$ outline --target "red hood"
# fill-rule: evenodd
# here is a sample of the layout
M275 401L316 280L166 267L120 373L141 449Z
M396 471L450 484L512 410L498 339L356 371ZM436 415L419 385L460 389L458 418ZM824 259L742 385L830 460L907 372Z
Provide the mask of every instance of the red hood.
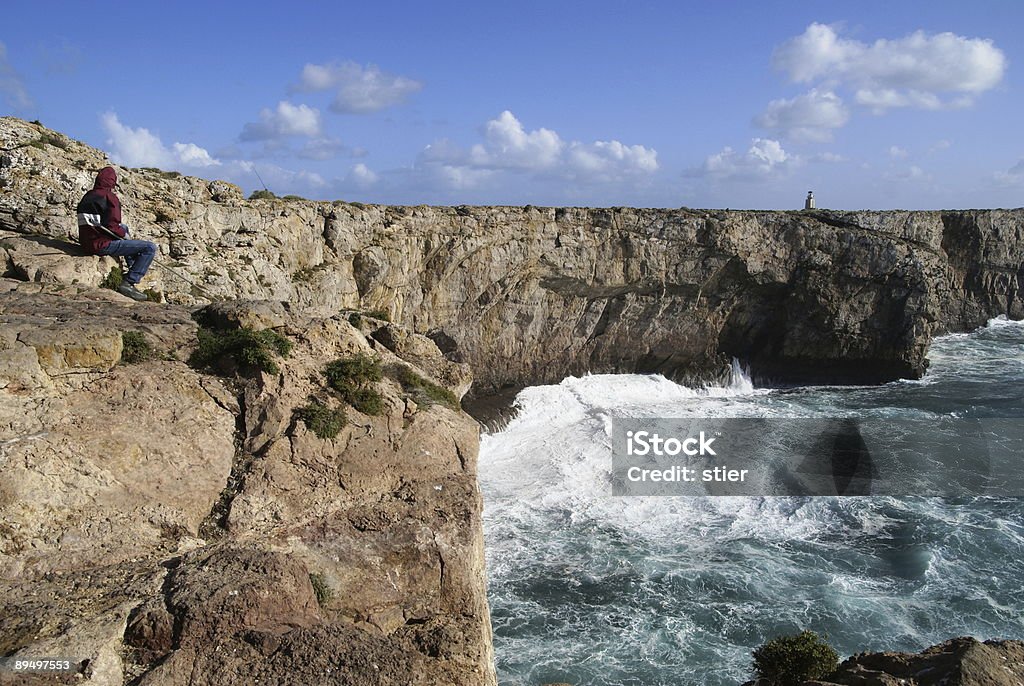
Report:
M116 171L111 167L109 166L104 168L98 173L94 186L94 190L113 190L117 182L117 176Z

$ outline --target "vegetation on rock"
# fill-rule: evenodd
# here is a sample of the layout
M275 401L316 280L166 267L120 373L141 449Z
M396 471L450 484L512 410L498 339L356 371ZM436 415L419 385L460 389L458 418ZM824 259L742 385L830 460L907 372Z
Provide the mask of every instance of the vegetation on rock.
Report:
M63 150L67 150L69 146L68 142L64 139L55 134L49 133L43 133L40 137L28 143L27 145L44 151L47 145L57 147Z
M309 404L297 409L296 414L319 439L327 440L335 438L347 422L343 409L332 409L317 399L312 399Z
M249 197L249 201L250 200L276 199L277 196L272 192L264 189L254 191Z
M257 369L270 374L278 374L280 370L274 357L285 357L290 353L292 344L286 337L270 329L256 330L246 327L229 330L219 330L202 327L198 330L198 346L189 359L189 364L194 367L211 369L223 375L229 375L239 369L246 370Z
M136 331L126 331L122 333L122 347L121 362L127 364L133 364L145 361L151 359L154 354L152 347L143 333Z
M388 312L382 309L362 312L358 311L354 311L349 314L348 319L349 323L358 329L362 326L364 317L377 320L390 321L390 316Z
M340 358L329 363L325 369L325 377L330 388L337 392L341 399L360 412L370 415L379 415L383 409L383 399L381 394L372 386L383 378L383 371L379 361L368 354L359 353L345 358Z
M765 680L773 686L797 686L807 680L828 676L838 668L838 654L825 640L812 631L804 630L798 634L779 637L764 643L753 651L753 664L758 677Z
M393 372L396 379L402 385L403 389L419 402L426 404L442 404L456 410L460 408L459 400L452 391L434 382L419 375L409 367L402 365L396 365Z
M333 597L333 592L328 585L323 574L313 572L308 575L318 603L322 608L327 606Z
M114 265L105 278L100 282L100 287L115 290L121 286L124 276L120 266Z

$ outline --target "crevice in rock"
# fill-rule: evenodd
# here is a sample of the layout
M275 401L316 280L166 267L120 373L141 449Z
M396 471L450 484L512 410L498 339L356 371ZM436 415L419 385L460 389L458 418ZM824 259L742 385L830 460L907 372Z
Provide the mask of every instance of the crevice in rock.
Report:
M432 532L433 539L438 558L439 566L439 594L443 595L446 569L446 565L442 551L441 546L438 541L436 532Z
M457 441L453 439L453 443L460 466L462 471L465 472L467 467L465 455L464 455L460 446Z
M235 450L231 469L225 485L210 512L198 528L199 535L207 540L223 538L227 533L227 521L233 500L241 490L255 460L257 457L244 449L245 440L247 435L245 417L246 413L245 394L240 389L236 389L236 396L238 407L235 419L235 433L234 438Z

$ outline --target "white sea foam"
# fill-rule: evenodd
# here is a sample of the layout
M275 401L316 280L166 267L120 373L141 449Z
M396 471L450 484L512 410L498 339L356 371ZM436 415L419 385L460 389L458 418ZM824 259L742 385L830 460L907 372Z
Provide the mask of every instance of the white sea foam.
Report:
M997 318L975 333L936 340L928 383L899 382L876 388L812 388L783 391L755 388L738 362L727 385L690 389L657 375L593 375L567 378L559 384L525 389L516 400L518 413L503 431L481 437L480 478L484 492L488 563L501 683L514 685L564 681L604 686L617 683L727 684L747 679L752 647L770 635L808 627L828 634L840 651L920 647L962 631L984 638L1011 634L1024 623L1015 580L1024 575L1024 507L1019 503L962 506L937 499L852 498L610 497L610 426L612 417L723 417L864 416L924 417L975 411L998 391L1013 392L1024 372L1018 353L1024 339L1013 334L1021 324ZM716 664L713 680L703 667Z
M985 328L997 329L1004 328L1024 328L1024 320L1011 320L1005 315L1000 315L988 321Z

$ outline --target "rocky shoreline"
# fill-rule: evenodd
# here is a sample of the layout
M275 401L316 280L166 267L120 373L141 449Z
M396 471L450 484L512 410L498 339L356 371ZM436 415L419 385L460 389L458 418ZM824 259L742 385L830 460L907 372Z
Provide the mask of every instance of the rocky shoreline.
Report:
M1024 318L1024 209L935 212L783 212L505 207L390 207L284 199L249 201L232 185L143 168L120 171L125 217L136 235L159 243L161 264L143 284L162 293L167 303L133 303L100 286L114 261L82 255L66 238L75 232L73 206L106 160L101 152L32 123L0 117L0 255L5 261L0 294L0 656L76 656L88 684L246 683L495 684L476 473L479 425L459 407L416 394L398 368L496 417L510 389L587 372L659 372L694 384L720 379L734 356L749 364L759 379L869 383L924 374L928 344L938 333L970 329L999 314ZM312 397L344 405L325 390L324 363L368 354L390 370L379 382L381 413L367 414L346 405L347 423L334 438L318 437L301 417ZM271 330L292 347L276 368L223 377L187 363L198 344L199 319L224 331ZM152 350L144 361L125 360L126 333L141 335Z

